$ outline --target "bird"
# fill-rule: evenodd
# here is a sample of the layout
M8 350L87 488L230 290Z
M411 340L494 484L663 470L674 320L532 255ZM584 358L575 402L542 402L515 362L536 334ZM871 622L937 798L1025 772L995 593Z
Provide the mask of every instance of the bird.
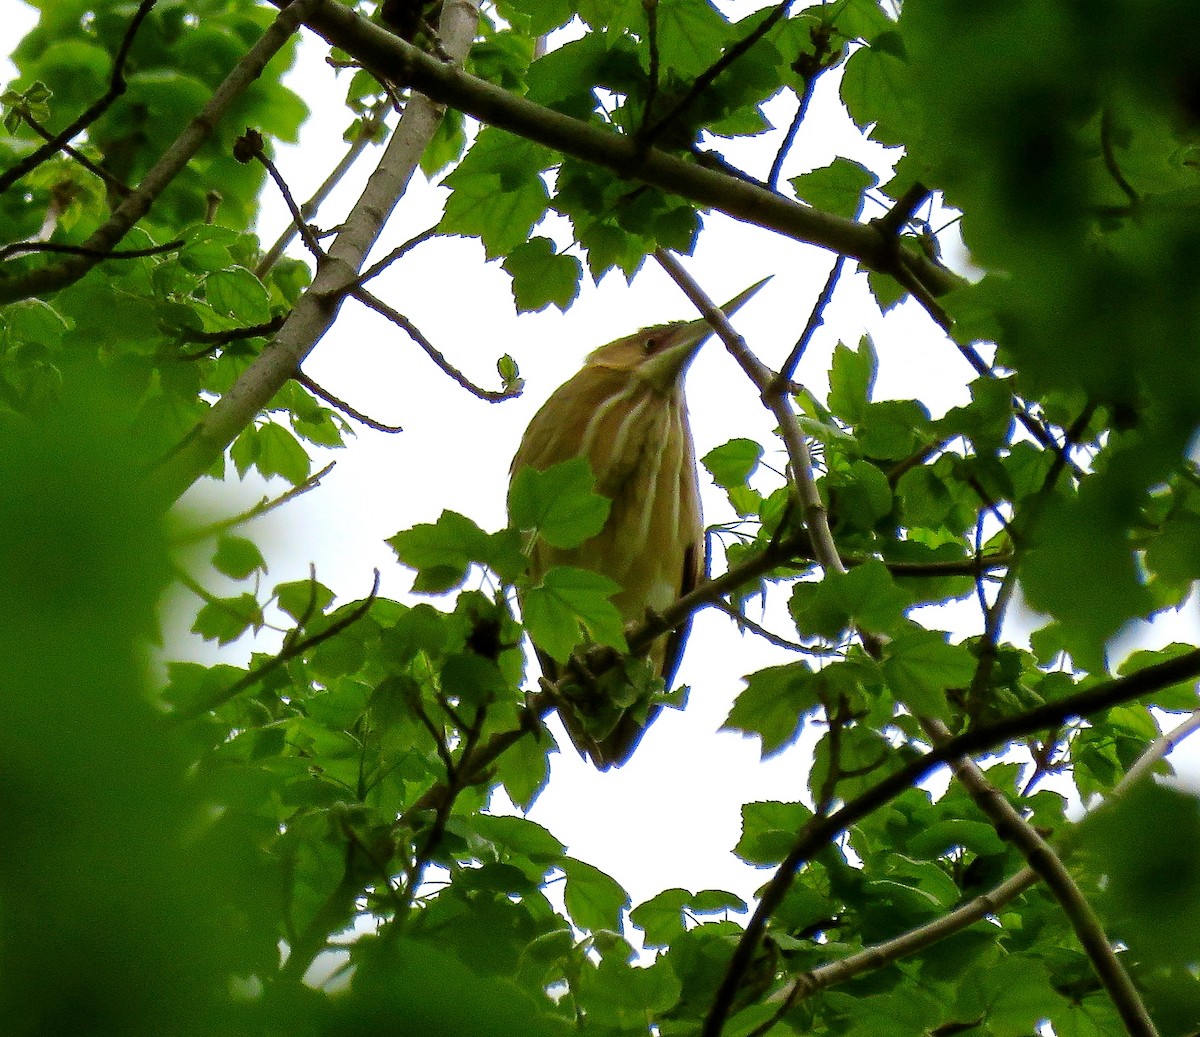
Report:
M580 370L552 393L528 424L510 468L512 478L528 466L540 471L580 456L587 458L595 480L595 491L612 502L602 531L576 548L560 549L535 539L530 549L529 579L535 584L554 566L570 566L599 573L620 586L612 599L628 628L666 609L705 578L708 562L699 496L699 481L683 386L687 368L714 329L703 319L647 327L591 351ZM555 705L575 748L602 771L626 763L660 709L643 701L626 704L609 679L581 688L567 701L560 695ZM645 653L652 673L670 686L679 665L691 620L652 641ZM544 678L552 683L569 673L588 685L586 667L563 667L534 644ZM765 284L761 281L725 304L724 312L731 315Z

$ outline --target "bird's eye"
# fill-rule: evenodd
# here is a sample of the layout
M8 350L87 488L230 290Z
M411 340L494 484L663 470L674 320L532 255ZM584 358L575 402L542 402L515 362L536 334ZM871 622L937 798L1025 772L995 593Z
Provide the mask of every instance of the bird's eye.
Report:
M644 347L644 351L647 355L652 354L657 350L659 344L657 339L653 337L650 337L645 340Z

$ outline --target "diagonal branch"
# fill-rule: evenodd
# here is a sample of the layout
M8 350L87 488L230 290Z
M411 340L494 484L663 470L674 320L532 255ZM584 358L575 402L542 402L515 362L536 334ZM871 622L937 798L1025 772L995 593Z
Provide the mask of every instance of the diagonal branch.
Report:
M639 136L642 143L649 144L665 129L685 112L713 83L725 70L731 66L771 30L786 14L792 0L783 0L777 4L763 21L743 38L723 52L719 59L697 77L685 95L664 115Z
M378 140L384 124L382 110L372 109L363 119L352 143L337 165L306 202L299 207L300 225L306 224L316 213L327 197L346 175L366 149L368 144ZM299 231L297 223L293 220L261 258L253 271L261 280L276 263Z
M360 285L356 285L350 289L349 294L381 315L406 332L411 339L418 344L435 365L459 385L478 398L490 402L500 402L520 395L521 386L514 386L496 390L488 390L478 386L449 361L443 352L431 343L409 318Z
M988 780L977 764L968 757L961 757L952 764L955 775L989 819L999 835L1014 844L1026 859L1029 868L1046 884L1055 900L1066 915L1087 956L1131 1037L1157 1037L1157 1032L1137 990L1105 935L1101 922L1058 855L1038 832ZM935 744L944 744L950 737L950 730L939 720L924 717L920 722Z
M422 93L482 121L581 160L595 164L722 211L735 218L855 258L871 269L889 270L895 262L891 243L875 227L804 206L766 189L645 146L631 136L610 131L544 107L441 62L333 0L321 0L304 22L335 46L348 52L379 76L406 83ZM910 271L932 291L940 295L963 282L959 277L923 256L906 258ZM286 0L270 0L280 7Z
M331 406L369 428L389 434L395 434L403 431L402 426L383 423L359 411L347 402L335 396L310 377L298 370L293 375L294 380Z
M771 996L770 1000L783 1002L785 1011L817 991L843 983L857 976L914 953L958 932L984 917L995 914L1005 905L1035 884L1040 876L1027 864L994 889L961 905L942 917L890 940L864 949L847 957L816 968L800 976ZM1066 831L1058 841L1059 855L1065 859L1088 819L1115 802L1187 738L1200 731L1200 710L1196 710L1176 727L1153 742L1100 805L1088 811L1084 818Z
M149 479L149 491L162 508L167 506L221 457L224 450L294 373L334 322L347 293L352 290L364 262L391 213L406 190L427 145L442 118L443 108L423 95L413 93L380 158L379 163L318 268L312 284L298 300L280 332ZM462 62L474 38L479 10L471 0L443 3L442 36L457 61ZM306 11L322 6L324 0L300 0L286 9L289 13L302 4ZM385 30L372 27L392 41L401 42Z
M292 640L278 653L262 665L250 671L231 685L203 701L190 704L173 712L170 718L177 722L190 721L225 704L242 692L258 683L266 676L282 665L319 644L334 637L367 615L375 601L378 593L380 578L379 570L375 570L373 586L367 598L354 609L321 631L306 638Z
M828 844L866 816L926 778L942 765L970 754L990 749L1032 732L1059 725L1071 718L1084 717L1200 675L1200 648L1177 657L1109 681L1019 715L968 730L906 764L828 816L812 818L797 835L794 844L760 894L760 900L733 955L701 1032L701 1037L719 1037L738 990L769 921L783 901L799 868Z

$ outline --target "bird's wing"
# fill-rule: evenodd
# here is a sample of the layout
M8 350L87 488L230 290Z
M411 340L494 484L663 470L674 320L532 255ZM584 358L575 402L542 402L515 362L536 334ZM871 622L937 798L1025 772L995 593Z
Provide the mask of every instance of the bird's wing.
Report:
M708 572L709 562L706 537L702 534L699 540L686 548L679 584L678 597L682 597L695 588ZM691 625L690 615L686 622L668 634L665 649L662 675L668 691L680 663Z

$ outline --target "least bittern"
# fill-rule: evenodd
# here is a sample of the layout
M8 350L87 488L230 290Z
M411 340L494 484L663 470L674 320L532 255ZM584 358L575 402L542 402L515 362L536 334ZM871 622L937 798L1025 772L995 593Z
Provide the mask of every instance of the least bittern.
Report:
M575 549L559 549L535 540L531 550L531 578L538 581L551 567L565 565L594 571L614 581L621 589L612 599L628 625L638 625L651 612L662 612L704 577L707 563L695 457L683 387L686 369L713 330L704 319L647 328L598 348L588 356L581 370L554 392L529 423L510 469L513 475L529 465L539 470L575 457L586 456L594 475L596 492L611 499L611 508L602 531ZM559 703L560 716L577 749L601 769L626 762L658 709L633 709L599 722L583 700ZM652 641L646 653L654 672L669 685L678 667L691 621ZM554 682L562 675L560 666L543 652L538 652L544 676ZM761 287L761 281L723 307L730 315Z

